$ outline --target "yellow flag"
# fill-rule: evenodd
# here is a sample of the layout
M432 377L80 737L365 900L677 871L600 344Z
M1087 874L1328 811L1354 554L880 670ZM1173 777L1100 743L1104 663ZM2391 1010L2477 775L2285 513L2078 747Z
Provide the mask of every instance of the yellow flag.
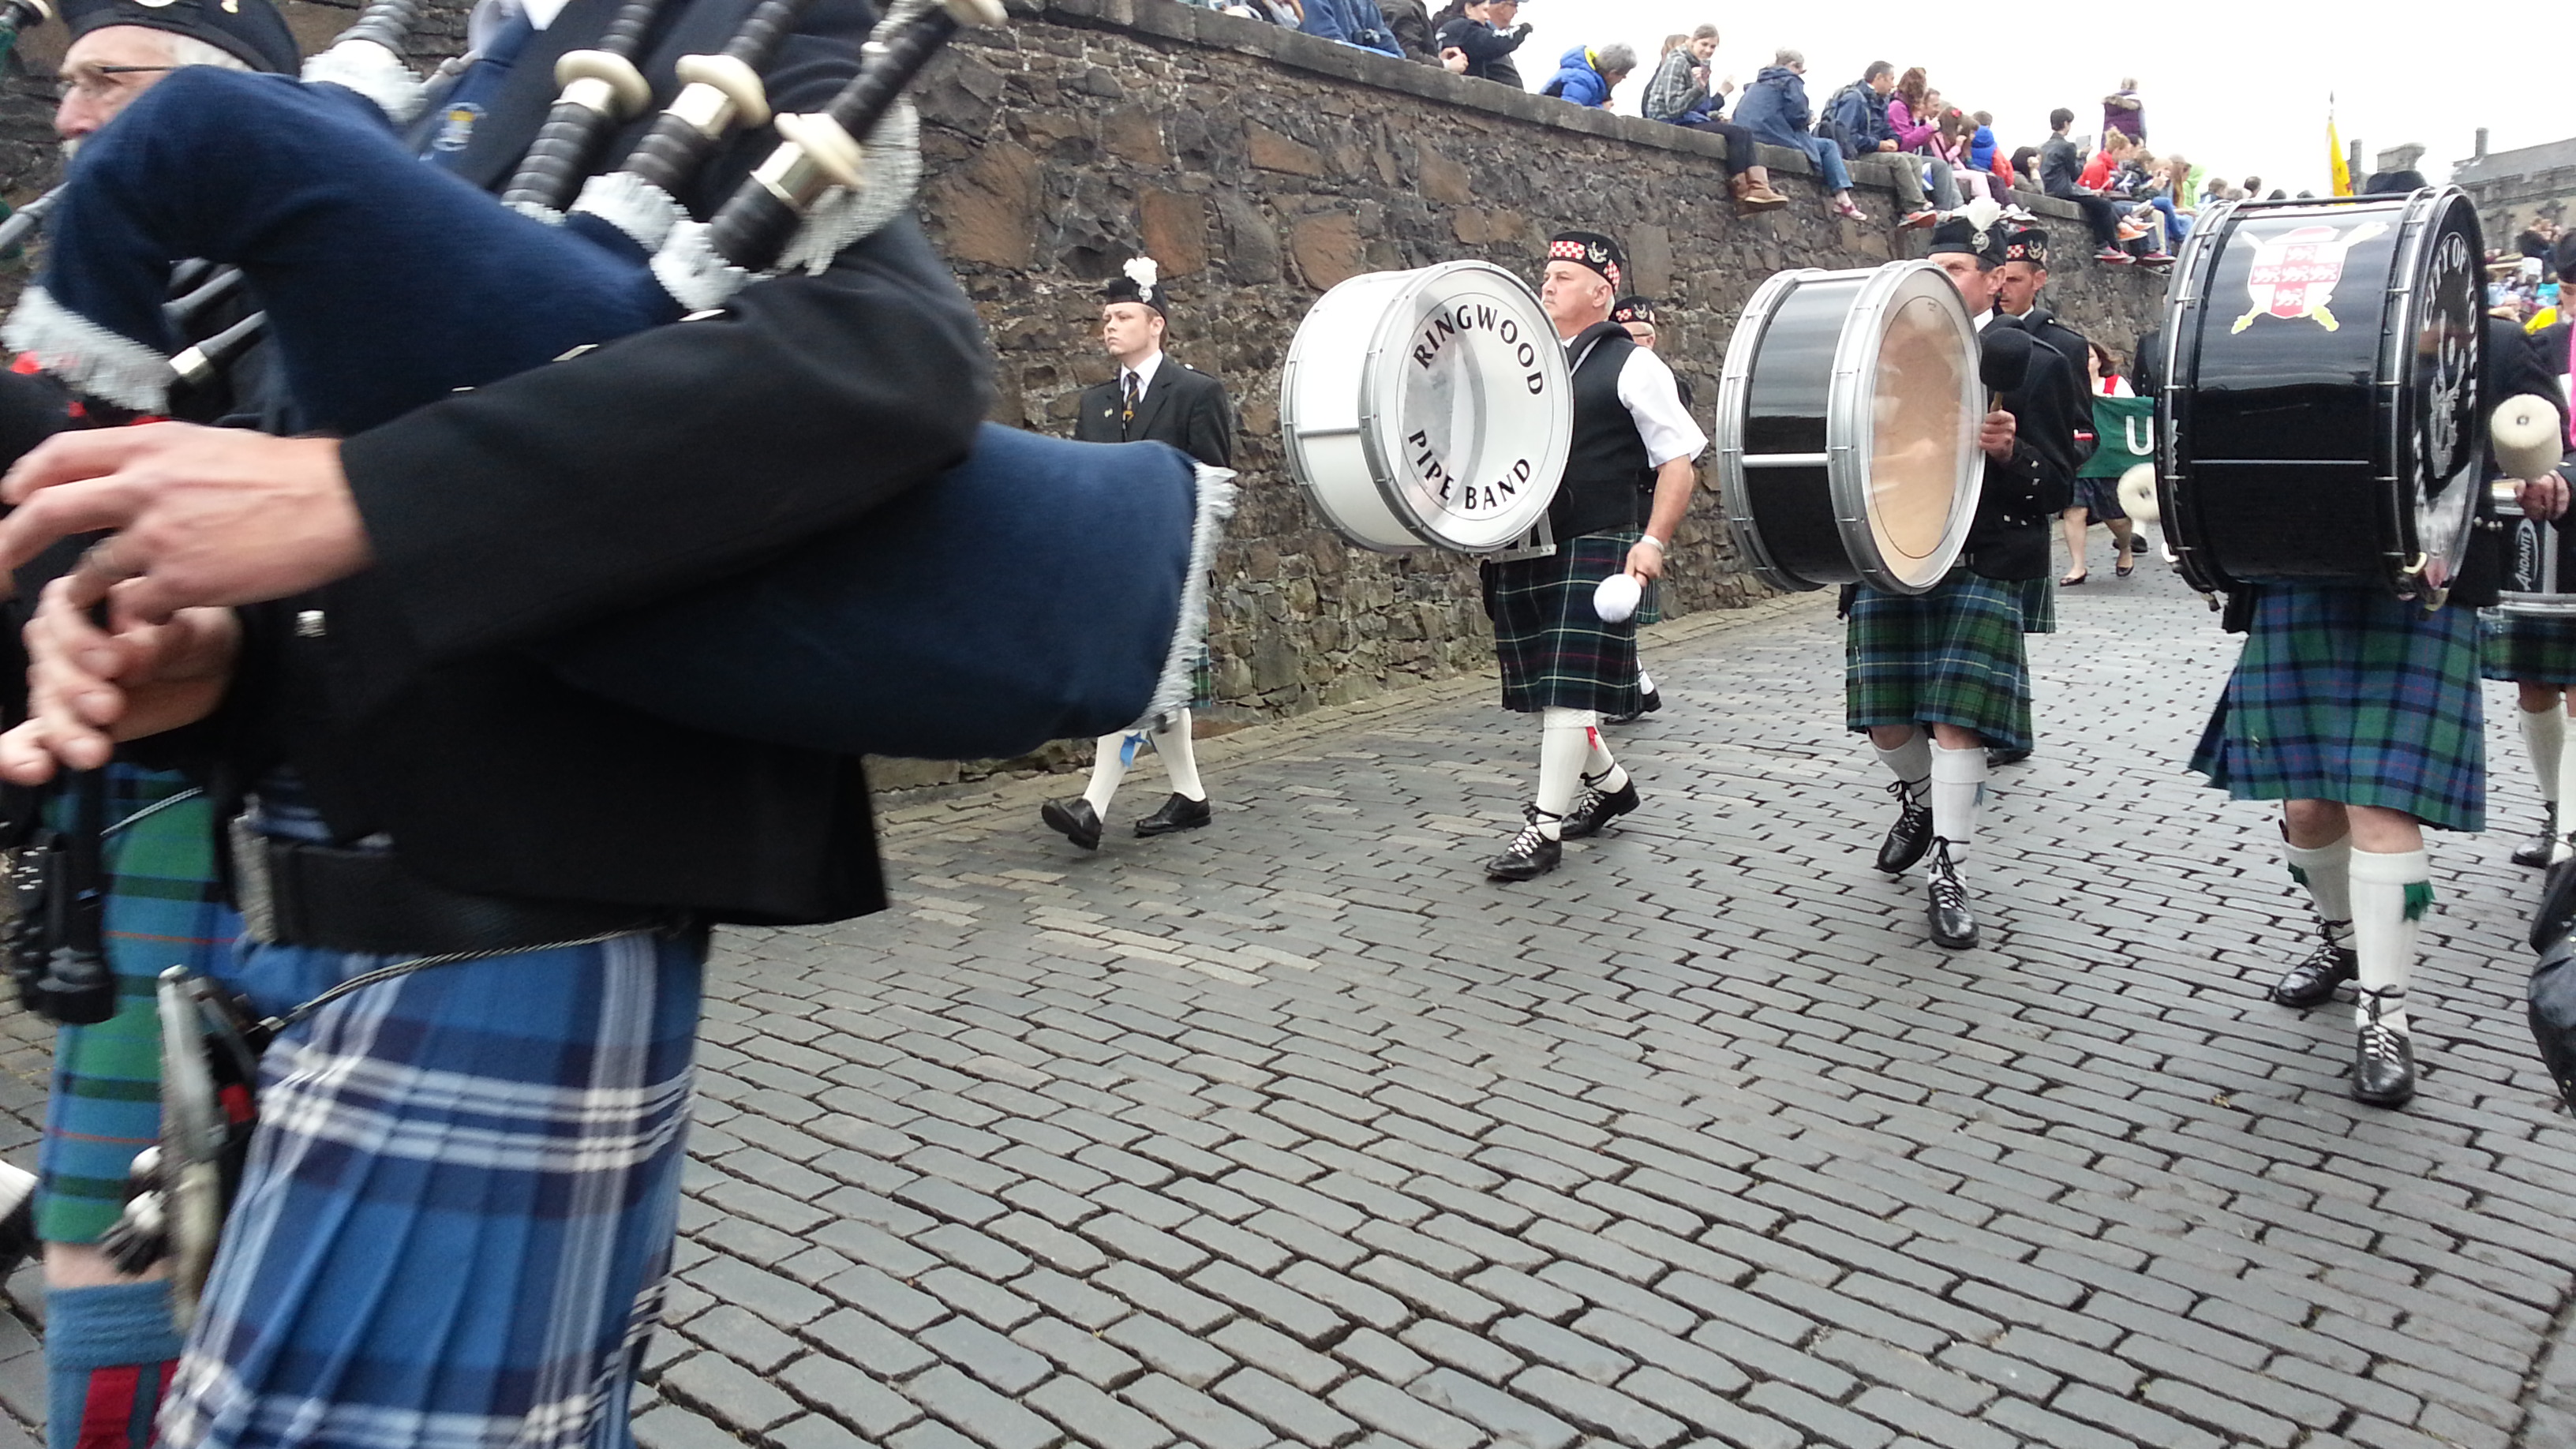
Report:
M2332 180L2332 195L2340 197L2354 195L2352 180L2344 148L2340 140L2331 109L2328 120L2328 139L2330 154L2330 172Z

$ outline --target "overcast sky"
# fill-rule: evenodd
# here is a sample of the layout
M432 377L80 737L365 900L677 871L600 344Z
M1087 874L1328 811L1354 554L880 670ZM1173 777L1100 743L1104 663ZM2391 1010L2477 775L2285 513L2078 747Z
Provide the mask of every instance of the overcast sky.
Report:
M2125 9L2082 4L1954 8L1886 0L1841 0L1821 6L1717 6L1678 0L1528 0L1520 14L1536 28L1517 59L1532 90L1544 86L1558 56L1573 45L1627 42L1640 54L1641 70L1614 95L1613 109L1634 115L1663 36L1709 21L1722 30L1714 70L1745 84L1784 45L1806 53L1809 96L1818 104L1872 60L1923 66L1951 104L1994 112L1998 138L2007 148L2044 142L2051 107L2075 109L2077 134L2099 130L2100 97L2134 74L2146 103L2150 147L2161 155L2176 150L2234 182L2251 172L2290 191L2328 189L2326 122L2330 92L2343 140L2365 142L2364 168L2379 148L2413 140L2428 147L2422 169L2438 184L2473 150L2474 128L2489 126L2491 151L2534 145L2576 134L2550 59L2557 42L2544 28L2505 42L2470 11L2378 4L2318 7L2267 0L2169 0Z

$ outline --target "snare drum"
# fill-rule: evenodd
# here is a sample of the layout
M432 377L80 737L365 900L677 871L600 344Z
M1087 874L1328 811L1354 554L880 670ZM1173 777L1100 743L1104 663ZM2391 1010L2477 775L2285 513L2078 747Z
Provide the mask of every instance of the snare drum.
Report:
M2164 512L2187 579L2206 590L2264 582L2374 583L2434 605L2457 570L2474 516L2482 444L2480 234L2473 207L2456 187L2368 198L2226 205L2205 214L2187 239L2172 280L2160 468Z
M1749 563L1769 585L1791 591L1859 581L1891 593L1922 594L1952 568L1973 522L1984 477L1975 436L1985 411L1976 329L1953 283L1931 262L1904 261L1866 270L1782 272L1757 289L1732 335L1721 375L1716 422L1718 473L1730 525Z
M2557 522L2521 516L2518 503L2503 496L2511 483L2498 483L2497 513L2505 524L2503 576L2495 610L2505 616L2576 621L2576 538Z
M1562 347L1534 292L1514 274L1484 261L1460 261L1417 270L1360 275L1331 288L1307 314L1291 343L1281 385L1281 427L1289 471L1330 526L1352 543L1385 553L1430 547L1479 555L1518 546L1544 518L1565 469L1572 429L1570 378Z

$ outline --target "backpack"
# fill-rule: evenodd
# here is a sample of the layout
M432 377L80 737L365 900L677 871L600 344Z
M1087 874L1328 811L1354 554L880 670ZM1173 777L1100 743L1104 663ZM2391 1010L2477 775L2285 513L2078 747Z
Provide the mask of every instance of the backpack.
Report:
M1836 91L1819 110L1811 131L1813 135L1834 141L1845 159L1856 159L1862 152L1849 127L1835 115L1839 102L1858 88L1857 83L1849 83Z

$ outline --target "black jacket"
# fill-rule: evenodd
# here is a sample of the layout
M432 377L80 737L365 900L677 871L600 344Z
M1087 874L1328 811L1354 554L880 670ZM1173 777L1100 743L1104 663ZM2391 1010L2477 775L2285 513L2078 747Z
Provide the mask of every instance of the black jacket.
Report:
M2036 306L2018 318L1998 311L1993 325L2010 325L2028 333L2068 362L2067 378L2074 390L2066 402L2066 411L2075 421L2075 436L2070 457L2078 468L2091 456L2095 446L2089 377L2090 351L2088 341L2045 308Z
M1980 502L1967 538L1964 557L1972 571L1991 580L2021 581L2045 576L2050 568L2051 520L2071 502L2074 471L2073 440L2076 425L2067 400L2083 394L2066 372L2066 361L2053 349L2033 346L2023 387L2000 397L1998 405L2015 416L2017 434L2010 462L1986 458Z
M1123 403L1117 378L1087 389L1081 394L1074 437L1083 442L1161 441L1205 464L1216 467L1231 467L1234 437L1231 412L1223 386L1212 376L1199 372L1166 353L1141 397L1135 421L1122 432Z
M2549 401L2557 412L2560 438L2566 437L2567 413L2555 374L2528 334L2513 322L2489 316L2486 320L2481 382L2483 406L2491 410L2514 395L2531 394ZM2509 525L2496 515L2486 483L2502 474L2491 450L2482 459L2476 479L2479 514L2450 593L2449 607L2489 607L2497 602L2504 575L2503 545Z
M1469 59L1464 75L1495 81L1521 90L1526 87L1511 57L1533 30L1527 21L1509 31L1498 31L1481 21L1460 17L1440 26L1434 41L1434 55L1453 47L1462 50Z
M517 896L689 908L716 920L815 921L865 913L883 905L866 786L857 760L695 733L571 690L528 652L553 634L733 574L843 523L962 458L989 397L990 367L974 312L916 226L907 220L848 250L826 273L764 280L739 294L721 318L666 326L426 407L346 441L342 458L376 558L369 570L314 594L250 609L241 672L221 715L191 733L227 793L291 764L339 838L385 832L413 870L460 889ZM617 0L574 0L517 65L471 140L468 173L485 184L504 177L552 102L554 55L597 40ZM814 110L849 76L869 15L857 0L822 0L768 74L774 105ZM697 0L666 21L645 71L667 101L677 54L719 49L748 7L744 0ZM738 177L768 146L766 134L736 142L722 170Z

